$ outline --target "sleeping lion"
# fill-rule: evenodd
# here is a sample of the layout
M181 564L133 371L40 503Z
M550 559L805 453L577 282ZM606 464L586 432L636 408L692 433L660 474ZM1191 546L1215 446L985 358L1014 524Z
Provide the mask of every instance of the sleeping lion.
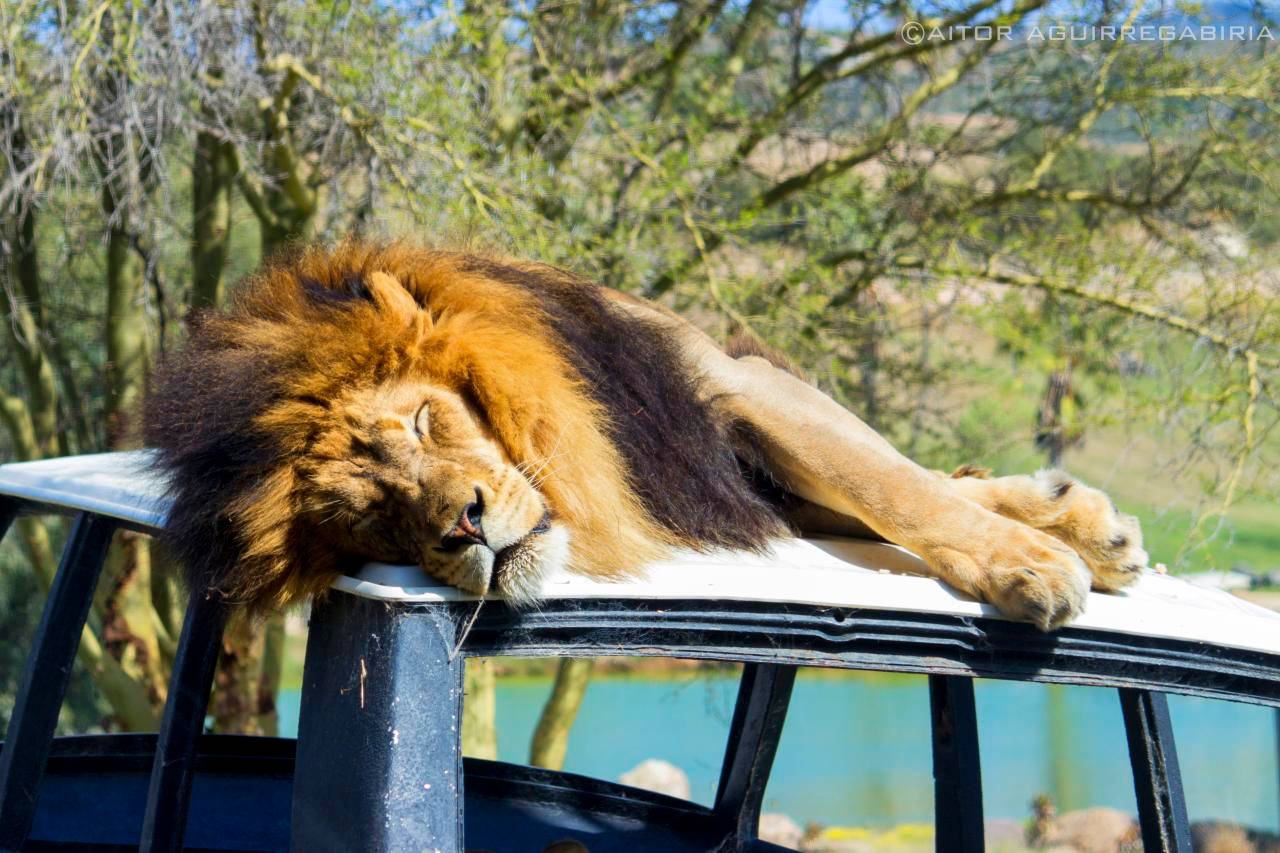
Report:
M268 611L324 591L337 574L370 560L413 564L456 588L522 603L536 601L544 576L560 567L598 578L625 578L674 549L761 549L778 536L831 533L881 537L919 555L937 579L1048 631L1080 613L1089 589L1114 590L1135 581L1147 562L1136 520L1118 513L1105 495L1057 471L993 478L968 467L949 477L915 465L833 399L759 353L726 351L690 324L661 308L548 266L464 253L351 242L336 249L313 248L264 267L242 287L227 310L198 316L184 349L164 364L145 410L145 435L171 485L173 502L167 533L195 589L211 588L257 612Z

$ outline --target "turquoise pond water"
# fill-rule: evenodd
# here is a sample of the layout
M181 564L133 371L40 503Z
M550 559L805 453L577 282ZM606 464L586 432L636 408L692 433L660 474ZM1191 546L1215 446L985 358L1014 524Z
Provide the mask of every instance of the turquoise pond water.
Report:
M802 676L798 680L765 801L765 810L782 812L801 822L882 827L906 823L930 823L932 818L931 754L927 686L923 676L859 677ZM1022 819L1029 815L1029 800L1039 792L1049 793L1063 810L1103 804L1136 813L1118 701L1114 690L979 680L977 690L985 810L988 817ZM713 798L737 685L734 677L700 675L658 679L597 678L590 685L570 740L565 770L612 780L648 757L661 758L680 766L691 779L694 799L707 804ZM1224 701L1170 697L1171 712L1192 820L1215 817L1273 830L1280 826L1275 711ZM551 685L549 680L520 680L498 686L499 759L527 762L529 740ZM282 735L296 735L299 692L284 691L280 701Z

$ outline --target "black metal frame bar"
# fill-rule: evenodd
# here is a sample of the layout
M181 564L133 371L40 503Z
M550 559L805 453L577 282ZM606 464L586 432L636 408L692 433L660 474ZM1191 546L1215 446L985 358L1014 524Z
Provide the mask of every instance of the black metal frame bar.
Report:
M21 505L17 500L8 497L0 496L0 540L4 537L20 513Z
M191 595L187 606L153 762L139 848L142 853L181 850L186 822L199 738L202 733L227 614L225 603L213 593Z
M340 851L463 850L463 771L461 747L464 656L455 652L457 631L465 616L449 606L434 606L406 619L402 610L375 601L336 594L317 601L312 608L304 673L293 796L292 849L301 853Z
M963 676L928 676L933 735L932 741L935 811L936 850L940 853L981 853L985 848L980 753L973 679Z
M0 754L0 849L19 848L30 832L40 785L63 700L99 576L117 526L113 520L83 512L77 516L65 544L58 569L47 598L17 696L17 701Z
M728 737L714 809L731 827L726 843L721 849L727 851L741 851L749 841L756 838L762 802L788 709L797 670L794 666L751 663L744 665Z
M921 673L1111 687L1133 687L1280 707L1280 656L1187 641L1076 629L1046 634L1027 624L933 614L747 602L623 599L545 600L536 612L519 613L496 601L485 605L467 639L465 652L474 655L557 656L572 647L574 654L656 656ZM423 605L396 604L411 609Z
M1153 691L1123 688L1119 692L1132 768L1144 850L1177 853L1191 853L1192 849L1188 817L1171 721L1165 694Z

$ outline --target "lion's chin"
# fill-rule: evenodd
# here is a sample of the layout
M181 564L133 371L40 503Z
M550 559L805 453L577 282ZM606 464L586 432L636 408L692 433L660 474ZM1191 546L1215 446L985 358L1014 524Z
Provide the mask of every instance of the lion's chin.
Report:
M496 553L481 544L469 546L459 556L458 562L447 582L460 589L479 595L496 593L515 607L529 607L539 599L545 579L567 565L569 554L569 535L564 526L552 523L543 531L531 534Z
M568 560L568 531L562 526L553 524L545 531L528 537L499 552L494 560L492 588L515 607L528 607L535 603L541 594L544 582L547 577L565 566Z

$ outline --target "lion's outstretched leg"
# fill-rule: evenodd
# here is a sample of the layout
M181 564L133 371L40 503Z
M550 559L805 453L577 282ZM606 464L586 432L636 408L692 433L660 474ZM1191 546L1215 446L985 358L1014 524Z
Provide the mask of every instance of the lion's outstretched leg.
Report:
M738 359L733 367L721 363L710 381L723 383L716 404L740 422L749 426L773 473L787 488L809 501L861 520L878 534L917 553L940 579L997 607L1010 616L1030 620L1045 630L1065 623L1081 611L1090 582L1088 571L1077 555L1062 542L1021 523L995 513L958 494L949 484L900 454L874 430L817 389L760 359Z
M817 388L757 357L732 358L698 330L673 314L617 293L616 304L638 318L668 327L702 381L702 390L709 404L750 432L772 475L792 492L813 503L861 521L878 534L917 553L936 576L964 592L996 605L1005 613L1048 629L1065 623L1081 611L1091 581L1082 560L1061 541L1021 523L999 515L958 494L947 482L898 453L885 439Z
M1143 546L1141 530L1135 517L1118 512L1104 493L1081 483L1062 471L1045 470L1030 476L1021 475L990 478L980 470L964 467L955 472L947 482L953 490L987 509L1045 532L1067 544L1083 559L1091 571L1093 589L1115 590L1135 582L1147 564L1148 558Z

